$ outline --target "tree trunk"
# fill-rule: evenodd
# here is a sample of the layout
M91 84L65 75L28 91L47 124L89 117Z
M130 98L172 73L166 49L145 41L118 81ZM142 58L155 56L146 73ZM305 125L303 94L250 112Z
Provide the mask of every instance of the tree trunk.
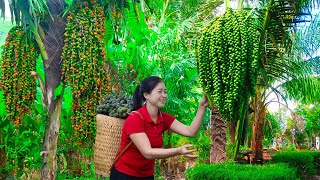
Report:
M263 153L262 148L263 148L262 144L263 136L263 128L265 120L266 114L266 108L262 100L262 92L260 91L258 91L256 96L254 99L254 120L252 128L252 132L251 145L253 160L252 158L252 163L255 164L262 163L263 157Z
M222 163L226 161L226 133L227 125L225 120L220 115L218 110L214 104L211 109L211 115L210 119L211 123L211 133L210 131L211 138L210 157L210 163L213 164L218 163Z
M56 162L56 152L57 148L58 136L60 125L60 119L62 104L62 99L60 96L56 104L56 108L51 117L50 120L46 134L44 145L44 151L42 151L43 161L43 165L41 171L41 179L46 179L55 180L56 178L56 171L57 167Z
M65 1L55 0L53 1L47 1L48 6L51 13L54 18L53 20L49 17L47 17L47 27L45 30L46 33L43 42L47 53L48 59L43 59L45 68L46 79L45 84L47 96L48 106L48 110L50 114L57 108L55 108L54 91L61 81L61 62L62 64L61 55L64 43L64 34L66 26L66 21L58 15L63 12L64 8L64 4L60 4Z
M47 3L50 12L53 19L48 16L45 22L44 29L44 37L42 37L42 41L45 47L48 58L43 59L45 70L46 79L45 84L46 99L48 104L48 110L47 121L48 125L46 131L42 153L43 161L41 172L41 179L56 179L56 154L57 148L58 136L60 125L60 119L62 104L62 97L58 95L57 99L54 99L54 91L59 84L61 80L61 56L62 50L64 43L64 35L66 24L65 20L58 16L64 11L65 7L64 1L56 0L48 0Z
M230 143L233 144L234 144L236 132L237 126L237 122L239 121L232 121L227 123L229 131Z
M244 120L244 124L242 132L242 136L241 140L240 145L244 145L247 144L246 141L247 138L248 140L247 135L247 131L249 122L249 118L250 114L254 112L252 108L249 106L247 112L246 111L246 116Z

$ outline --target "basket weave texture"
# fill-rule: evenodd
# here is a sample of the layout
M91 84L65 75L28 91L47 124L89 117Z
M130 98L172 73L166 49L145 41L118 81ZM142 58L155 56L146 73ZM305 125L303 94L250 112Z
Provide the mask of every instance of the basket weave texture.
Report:
M110 169L116 156L118 152L120 147L121 137L121 131L125 120L108 116L102 114L98 114L96 117L97 123L96 134L94 148L94 163L95 171L97 175L101 175L105 177L109 177L110 175Z

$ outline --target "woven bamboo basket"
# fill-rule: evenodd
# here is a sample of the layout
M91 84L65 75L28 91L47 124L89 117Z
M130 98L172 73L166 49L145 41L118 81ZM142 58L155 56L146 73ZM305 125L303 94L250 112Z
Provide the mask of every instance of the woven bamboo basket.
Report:
M96 133L94 148L94 159L95 171L97 175L101 175L105 177L109 177L110 175L110 169L117 154L120 147L121 132L123 125L125 121L122 119L112 117L101 114L96 115L97 124Z

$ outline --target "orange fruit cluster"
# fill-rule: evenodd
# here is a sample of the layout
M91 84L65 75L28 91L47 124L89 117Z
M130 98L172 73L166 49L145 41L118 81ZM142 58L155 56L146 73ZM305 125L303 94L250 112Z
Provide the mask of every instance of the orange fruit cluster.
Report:
M35 98L36 90L36 81L34 77L32 77L31 71L36 71L36 61L38 54L33 43L24 31L23 27L19 26L14 26L9 32L5 42L5 46L3 55L2 74L2 78L0 82L0 89L4 89L4 95L3 97L6 104L6 111L9 119L17 126L21 123L25 114L30 114L33 102Z
M94 138L93 136L96 126L95 122L96 108L104 93L111 90L109 85L108 87L108 71L106 59L106 53L104 47L104 40L103 40L105 31L104 20L105 19L102 7L95 3L90 1L76 4L79 5L71 11L67 18L67 24L65 34L65 42L61 58L63 62L62 67L62 79L64 83L72 88L73 103L72 105L73 115L71 116L72 126L77 137L88 139Z

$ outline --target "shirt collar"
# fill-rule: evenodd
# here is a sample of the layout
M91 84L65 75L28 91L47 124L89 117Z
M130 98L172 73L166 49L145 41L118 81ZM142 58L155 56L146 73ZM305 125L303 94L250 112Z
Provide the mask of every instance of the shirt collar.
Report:
M161 114L161 112L159 109L158 118L156 122L155 122L152 120L150 116L146 107L146 105L143 105L139 110L139 111L142 115L145 120L145 121L157 124L161 124L159 123L163 122L163 118Z

